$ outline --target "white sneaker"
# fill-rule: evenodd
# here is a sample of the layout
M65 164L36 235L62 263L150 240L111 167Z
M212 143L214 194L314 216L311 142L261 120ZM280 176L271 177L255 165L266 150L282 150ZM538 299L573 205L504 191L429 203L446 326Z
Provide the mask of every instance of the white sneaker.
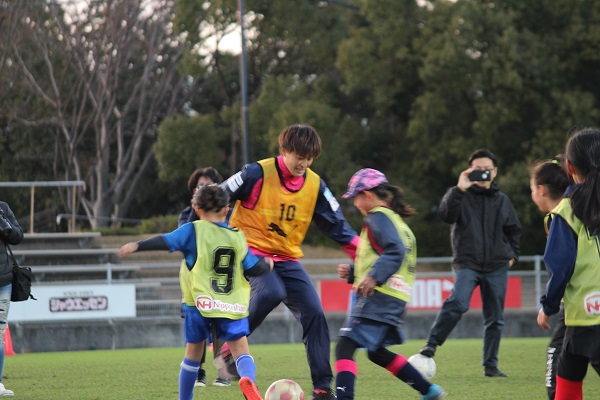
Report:
M0 396L14 396L14 392L11 390L6 389L2 383L0 383Z

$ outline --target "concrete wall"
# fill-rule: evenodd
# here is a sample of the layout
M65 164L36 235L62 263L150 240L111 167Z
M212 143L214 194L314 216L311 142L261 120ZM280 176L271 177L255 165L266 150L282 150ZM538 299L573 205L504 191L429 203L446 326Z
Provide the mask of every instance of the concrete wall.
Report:
M55 323L10 323L11 336L14 350L18 353L31 352L75 351L101 349L149 348L183 346L182 318L169 318L167 319L143 319L100 321L86 321ZM262 344L269 343L302 343L302 327L289 315L274 315L267 318L263 323L249 338L250 343ZM511 311L505 313L506 325L503 333L504 337L534 337L549 336L548 332L540 330L536 322L537 311L533 310ZM436 315L434 312L414 312L405 318L404 329L407 339L426 339L430 327ZM480 310L473 310L465 314L449 338L482 338L483 322ZM345 318L345 313L327 315L332 341L336 341L337 333Z

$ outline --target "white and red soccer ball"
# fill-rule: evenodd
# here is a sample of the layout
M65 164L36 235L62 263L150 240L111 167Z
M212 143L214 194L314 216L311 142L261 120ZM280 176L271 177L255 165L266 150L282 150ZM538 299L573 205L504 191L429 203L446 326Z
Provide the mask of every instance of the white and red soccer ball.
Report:
M304 400L305 398L304 393L302 389L299 384L292 380L288 379L281 379L271 384L267 390L265 394L264 400Z

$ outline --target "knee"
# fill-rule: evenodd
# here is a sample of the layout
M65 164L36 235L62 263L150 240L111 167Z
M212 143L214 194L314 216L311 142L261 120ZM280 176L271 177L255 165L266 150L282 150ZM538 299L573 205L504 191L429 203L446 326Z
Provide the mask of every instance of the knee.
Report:
M447 312L454 314L461 315L465 313L469 310L469 303L467 302L463 302L455 298L451 299L450 297L449 299L447 299L444 305Z
M258 290L252 293L252 301L258 301L264 304L272 304L270 303L278 304L283 301L286 297L286 293L284 288L278 285L273 285L271 288Z

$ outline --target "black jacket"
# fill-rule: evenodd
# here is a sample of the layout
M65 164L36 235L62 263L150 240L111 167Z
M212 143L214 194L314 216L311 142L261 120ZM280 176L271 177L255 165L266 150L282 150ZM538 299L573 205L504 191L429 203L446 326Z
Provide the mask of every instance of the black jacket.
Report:
M14 245L19 244L23 239L23 231L7 203L0 201L0 209L8 220L12 228L10 232L7 236L0 235L0 287L5 286L12 283L12 266L13 264L7 249L7 244Z
M439 214L442 220L452 224L451 231L452 250L454 259L453 264L454 269L468 268L479 271L491 271L506 265L511 258L518 259L520 247L520 240L522 228L513 205L507 196L499 190L498 184L493 182L489 190L474 185L465 192L455 187L448 190L440 203Z

